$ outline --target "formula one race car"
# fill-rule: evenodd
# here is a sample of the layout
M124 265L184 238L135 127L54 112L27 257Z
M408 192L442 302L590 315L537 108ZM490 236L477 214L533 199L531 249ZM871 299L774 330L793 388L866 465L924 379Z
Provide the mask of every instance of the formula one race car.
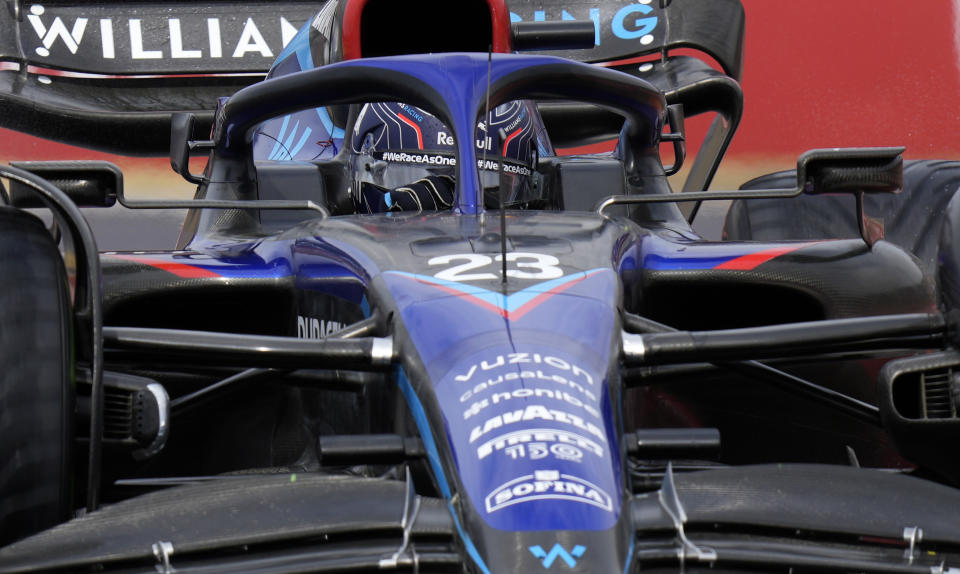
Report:
M956 572L960 565L960 463L954 444L960 434L957 317L960 294L960 200L949 202L956 165L919 162L904 167L900 147L816 150L800 156L795 172L768 175L735 192L705 191L739 121L743 9L737 0L597 4L597 19L536 22L536 2L470 1L329 0L277 57L266 78L200 111L185 104L178 113L121 108L90 133L98 102L131 106L136 92L97 97L97 82L64 74L53 97L29 79L0 97L5 122L22 129L28 116L59 120L62 138L103 148L145 151L169 127L172 166L198 188L192 201L127 200L118 169L101 162L40 162L0 168L8 183L0 216L0 341L0 572L326 572L387 571L516 572L757 571ZM175 251L101 253L77 205L106 205L118 200L131 208L189 208ZM732 198L725 241L705 241L693 231L677 204ZM684 118L710 111L717 115L680 194L666 180L685 161ZM910 200L944 204L940 236L888 224ZM613 153L566 156L555 149L614 137ZM234 87L229 78L197 78L196 98ZM799 241L784 240L789 226L812 220L828 224ZM608 31L619 40L629 53L590 51ZM184 98L183 78L170 77L155 97ZM709 54L721 69L670 51L691 46ZM24 208L41 205L54 211L53 233ZM191 156L209 156L202 175L191 170ZM100 19L103 46L113 23Z

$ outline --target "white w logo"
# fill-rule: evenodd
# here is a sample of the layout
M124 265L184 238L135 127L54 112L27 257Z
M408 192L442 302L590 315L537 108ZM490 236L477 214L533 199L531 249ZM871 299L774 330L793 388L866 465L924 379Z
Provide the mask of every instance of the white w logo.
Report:
M32 5L28 19L37 35L41 40L42 46L36 48L37 54L44 57L48 56L51 48L59 37L72 54L76 53L84 33L87 22L87 18L77 18L73 25L72 30L68 30L66 25L59 16L55 18L52 24L48 29L40 18L46 9L40 5Z
M569 552L557 542L549 552L544 551L542 547L538 545L529 547L530 552L537 558L542 560L542 564L545 569L549 569L557 558L562 559L570 568L574 568L577 563L577 558L582 557L586 550L586 546L577 545Z

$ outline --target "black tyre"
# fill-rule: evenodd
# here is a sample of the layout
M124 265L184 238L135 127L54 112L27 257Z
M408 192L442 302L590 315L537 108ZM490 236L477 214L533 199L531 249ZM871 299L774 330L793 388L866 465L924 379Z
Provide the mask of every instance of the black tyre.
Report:
M71 511L71 454L73 438L73 391L71 341L71 317L66 274L62 260L50 234L40 220L30 214L8 207L0 207L0 546L64 521Z
M882 218L885 226L886 239L918 257L926 271L931 273L935 270L939 232L947 204L960 185L960 161L923 160L904 162L904 190L897 195L881 194L867 196L864 209L869 216ZM785 200L770 199L733 202L725 220L724 237L731 240L765 240L849 238L859 237L856 215L855 198L851 195L825 195L821 196L806 196ZM762 176L745 183L741 189L792 188L796 183L796 171L786 171Z

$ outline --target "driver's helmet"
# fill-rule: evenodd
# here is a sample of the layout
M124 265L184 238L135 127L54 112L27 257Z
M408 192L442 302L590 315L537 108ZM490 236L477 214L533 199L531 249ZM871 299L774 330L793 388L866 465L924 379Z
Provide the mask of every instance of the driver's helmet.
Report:
M356 121L351 139L356 183L354 197L357 210L362 213L438 211L449 209L453 205L456 169L455 144L452 131L434 116L417 107L401 103L375 103L364 105ZM540 208L543 204L536 169L538 156L552 153L535 107L531 102L513 101L491 109L486 121L478 123L474 142L486 208L498 209L500 182L504 182L504 207L513 209Z

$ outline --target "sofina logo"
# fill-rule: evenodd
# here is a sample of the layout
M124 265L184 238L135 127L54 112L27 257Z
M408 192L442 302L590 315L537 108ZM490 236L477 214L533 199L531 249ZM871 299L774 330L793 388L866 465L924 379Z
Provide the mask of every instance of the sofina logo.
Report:
M542 564L545 569L549 569L557 558L562 559L571 569L576 566L578 558L582 557L586 550L586 546L577 545L569 552L557 542L548 553L539 545L529 547L530 552L537 558L542 560Z
M613 512L613 501L610 495L597 486L581 478L553 470L537 470L531 475L524 475L501 485L485 498L485 508L489 514L512 505L541 500L564 500L592 505L609 512Z

